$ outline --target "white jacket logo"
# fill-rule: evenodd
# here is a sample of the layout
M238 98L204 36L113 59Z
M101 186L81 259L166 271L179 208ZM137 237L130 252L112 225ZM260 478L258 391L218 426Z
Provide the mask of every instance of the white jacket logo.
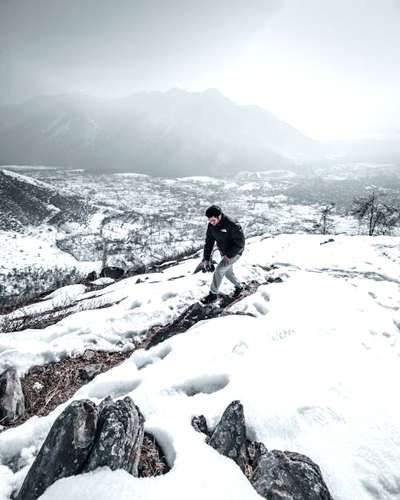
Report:
M226 233L227 233L227 230L225 229L221 229L221 232Z

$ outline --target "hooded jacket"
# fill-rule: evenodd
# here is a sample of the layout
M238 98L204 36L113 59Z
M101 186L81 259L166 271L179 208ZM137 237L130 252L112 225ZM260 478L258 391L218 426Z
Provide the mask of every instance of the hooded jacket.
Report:
M242 254L245 246L245 237L241 225L234 219L224 214L222 214L221 220L214 226L209 223L207 227L206 237L204 249L204 260L210 260L211 255L215 242L217 242L217 246L222 256L226 255L229 258Z

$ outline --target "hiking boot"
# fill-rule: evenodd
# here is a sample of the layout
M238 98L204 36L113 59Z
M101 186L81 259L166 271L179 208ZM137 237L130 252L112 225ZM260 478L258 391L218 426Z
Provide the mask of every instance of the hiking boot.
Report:
M201 298L201 303L205 304L209 304L216 301L218 296L215 294L211 292L209 292L209 294L205 297L202 300Z
M239 297L243 291L244 289L244 287L242 286L236 286L234 291L233 293L233 297Z

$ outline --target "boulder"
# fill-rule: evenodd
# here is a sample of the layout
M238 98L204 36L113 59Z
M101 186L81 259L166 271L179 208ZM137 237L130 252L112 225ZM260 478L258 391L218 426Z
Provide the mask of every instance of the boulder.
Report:
M97 375L101 373L103 366L102 364L91 364L79 370L79 374L82 381L87 382L93 380Z
M283 281L281 277L275 277L277 278L269 277L267 279L268 284L269 283L282 283Z
M188 307L177 319L170 324L156 332L147 345L145 349L149 349L170 338L178 334L185 332L199 321L211 319L224 315L229 314L228 307L240 299L231 295L224 295L220 294L220 301L216 304L204 304L197 302ZM244 286L245 290L245 294L242 294L241 297L255 292L258 288L260 284L254 280ZM236 314L250 314L245 312L235 313Z
M114 279L118 279L122 278L125 274L125 270L121 268L117 267L109 266L105 266L102 270L100 274L100 278L107 277Z
M268 451L262 443L246 440L246 433L243 407L239 401L233 401L227 408L208 441L209 445L223 455L233 459L237 463L260 496L270 500L333 500L319 468L311 459L304 455L288 451ZM198 431L210 436L204 416L192 417L192 426Z
M96 271L93 271L89 273L86 278L89 281L94 281L98 278L97 273Z
M144 418L139 410L130 398L126 398L115 402L110 398L105 399L98 408L89 400L73 401L55 421L36 458L31 467L17 496L17 500L36 500L51 484L60 479L85 472L92 471L98 467L107 466L112 470L123 469L137 477L138 473L138 467L144 433Z
M319 467L309 458L301 454L295 452L274 450L269 452L264 446L255 469L251 483L259 495L269 500L333 500L331 495L324 481Z
M220 421L213 432L208 444L221 454L234 460L245 473L245 465L244 460L246 437L246 431L243 407L240 401L233 401L227 408L222 416Z
M115 402L109 397L101 403L99 410L99 416L96 434L92 450L83 470L84 472L93 471L98 467L107 466L112 470L123 469L138 478L138 466L144 433L144 418L139 409L129 397Z
M17 500L36 500L52 484L59 479L78 474L82 469L89 456L95 437L98 415L96 405L89 400L73 401L55 421L48 434L36 458L31 467L17 496Z
M202 415L193 417L191 423L194 428L197 432L203 433L209 436L209 433L206 420L204 416Z
M186 332L190 328L198 322L202 320L209 319L217 317L221 314L222 310L214 305L203 305L199 303L195 303L188 308L185 312L172 323L164 328L160 329L152 338L146 348L148 349L178 334Z
M17 372L15 368L11 367L0 374L0 424L10 424L25 414L25 401L20 380Z

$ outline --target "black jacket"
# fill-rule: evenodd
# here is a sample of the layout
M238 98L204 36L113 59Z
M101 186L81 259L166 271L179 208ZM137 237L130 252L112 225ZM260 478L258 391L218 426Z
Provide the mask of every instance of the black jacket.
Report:
M229 258L242 254L245 246L245 237L241 225L235 220L222 213L221 219L215 227L209 223L207 229L204 250L204 260L209 260L216 240L217 245L221 255L225 255Z

